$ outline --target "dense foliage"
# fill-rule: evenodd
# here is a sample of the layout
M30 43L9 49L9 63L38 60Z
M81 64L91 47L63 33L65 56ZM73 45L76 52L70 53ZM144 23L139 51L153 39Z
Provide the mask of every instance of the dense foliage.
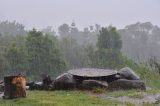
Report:
M136 60L136 56L140 56L138 51L136 55L136 50L145 50L145 52L140 52L145 55L145 57L149 58L148 53L145 48L149 50L155 49L159 50L158 47L158 37L159 29L157 26L153 26L148 23L142 24L137 24L129 26L122 30L118 30L114 27L111 26L107 27L102 27L97 24L94 26L85 27L84 30L79 30L74 22L71 25L65 24L60 25L58 29L58 34L56 34L52 27L49 26L39 31L35 29L28 31L25 30L23 25L15 22L10 22L6 21L4 22L0 22L0 76L2 79L4 75L13 74L25 74L28 78L33 79L40 79L42 74L48 74L54 77L65 71L69 69L76 68L88 67L103 68L111 68L118 69L125 66L135 67L134 65L129 65L135 63L128 59L127 58L129 57ZM154 61L150 61L149 65L150 65L149 69L154 70L159 71L159 67L158 56L159 51L156 51L155 57ZM153 36L146 35L148 32ZM142 68L135 68L136 71ZM137 73L141 73L143 76L142 70ZM135 36L131 36L132 32ZM152 28L152 34L150 31ZM154 53L152 50L150 53ZM139 30L142 28L144 30ZM141 59L142 57L138 58Z
M98 35L97 50L91 50L93 51L88 53L90 54L88 55L91 61L90 62L92 67L105 68L118 68L121 64L122 66L123 62L122 55L120 51L122 46L122 42L120 38L120 36L117 32L115 27L110 26L107 28L103 28L99 31L100 33Z
M31 31L30 31L26 39L26 48L28 56L28 66L29 70L28 72L28 76L39 76L43 74L49 74L53 76L54 74L54 76L60 73L66 69L66 64L64 60L63 61L63 57L60 52L59 48L57 48L56 43L57 42L53 41L57 39L53 36L52 37L39 31L37 31L34 29Z

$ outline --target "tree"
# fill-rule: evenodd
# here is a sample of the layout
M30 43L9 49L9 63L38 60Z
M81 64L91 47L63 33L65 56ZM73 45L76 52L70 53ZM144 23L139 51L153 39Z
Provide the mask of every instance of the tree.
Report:
M47 34L51 36L55 36L56 32L53 30L52 26L47 26L46 28L42 29L42 32Z
M95 30L98 31L102 28L101 27L99 24L95 24Z
M66 69L66 64L64 60L63 61L63 57L60 52L60 51L56 45L56 44L48 35L44 34L41 32L34 29L31 31L30 31L28 36L27 37L26 46L28 53L29 69L30 70L28 74L30 75L28 76L34 75L37 80L42 74L50 74L51 76L55 76L59 74Z
M7 71L8 72L7 68L8 70L8 65L6 60L4 56L5 55L0 53L0 71L1 75L0 73L0 79L3 79L4 75L6 75Z
M78 45L78 43L76 42L77 41L69 37L65 37L60 40L60 45L64 55L66 61L67 61L69 68L78 68L83 67L84 63L84 57L85 59L84 50L82 47L82 46Z
M68 24L64 24L58 27L59 36L60 35L61 37L65 37L70 35L70 31L69 33L70 29L70 28Z
M26 52L23 47L19 47L15 45L17 44L14 43L8 47L5 54L6 59L9 67L8 68L9 73L14 74L26 74L28 66L27 61L27 57Z
M107 28L103 28L101 29L99 34L98 35L97 49L98 48L92 55L90 53L90 56L93 56L89 59L91 59L91 66L101 68L115 68L121 65L122 64L122 60L121 58L122 56L120 50L122 46L122 42L120 38L120 36L117 32L115 27L110 26Z
M7 36L5 35L9 36L13 36L22 35L20 36L26 35L26 32L24 28L24 25L20 24L15 21L12 22L6 21L2 22L0 22L0 31L2 36Z
M115 49L120 50L122 47L122 42L120 38L120 36L116 30L116 28L111 26L107 27L109 28L102 28L99 32L101 33L99 34L98 35L98 41L97 46L98 48L111 49Z
M73 21L70 28L70 32L71 38L77 41L78 41L79 37L79 31L77 27L76 28L76 23L74 22Z
M159 33L160 35L160 28L157 26L153 25L149 22L141 23L137 22L139 23L132 24L125 27L125 29L118 30L122 38L123 42L122 53L128 57L138 62L147 62L152 56L156 56L159 60L160 54L159 56L160 52L159 46L160 46L159 42L160 38Z

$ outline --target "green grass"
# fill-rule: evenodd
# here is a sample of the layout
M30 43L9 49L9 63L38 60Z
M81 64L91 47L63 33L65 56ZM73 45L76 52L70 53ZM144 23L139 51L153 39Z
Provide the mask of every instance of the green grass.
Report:
M99 94L87 91L27 91L27 97L25 98L19 98L8 100L0 99L0 106L124 106L136 106L135 104L127 102L114 101L112 100L106 99L102 97ZM108 92L103 92L102 94L107 96L118 97L126 96L132 98L142 98L145 96L142 94L155 94L160 93L160 90L149 90L140 92L140 91L133 90L129 90L127 91L115 91L111 92L107 91ZM145 103L141 105L144 106L157 106L159 105Z
M149 94L148 95L160 93L160 75L155 72L148 69L145 66L141 65L137 65L130 61L127 61L127 66L133 69L141 78L145 83L148 86L152 88L151 90L143 91L130 90L126 91L121 91L107 92L102 89L94 89L90 95L87 91L87 93L83 91L27 91L27 98L19 98L10 100L6 100L0 99L0 106L137 106L133 104L132 103L115 101L111 100L105 99L99 96L99 93L101 93L107 96L111 96L116 97L126 96L130 98L143 98L144 96L144 94ZM144 106L157 106L159 105L145 103L141 105Z
M93 88L95 89L91 90L92 93L101 94L101 93L105 93L106 91L105 87L104 89L102 88Z
M148 95L149 94L154 94L152 95L159 93L160 95L160 89L151 89L153 90L148 90L146 91Z
M124 103L116 101L108 100L103 99L95 95L90 95L84 92L80 91L28 91L27 94L27 98L19 98L10 100L6 100L0 99L0 106L116 106L120 105L131 106L136 106L133 104L125 102L126 103Z
M140 106L160 106L159 104L155 104L145 103Z

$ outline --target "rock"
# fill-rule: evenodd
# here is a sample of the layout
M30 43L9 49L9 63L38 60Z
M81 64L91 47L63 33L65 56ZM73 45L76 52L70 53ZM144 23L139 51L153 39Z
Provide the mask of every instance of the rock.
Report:
M25 85L29 87L28 89L30 90L34 90L34 84L36 83L32 82L29 82Z
M124 67L126 68L121 68L123 69L119 70L118 74L122 77L129 80L139 80L140 78L133 70L128 67Z
M35 90L43 90L43 82L35 82L33 86L34 86Z
M55 90L55 87L53 82L48 86L47 90Z
M51 84L52 82L51 77L48 75L47 75L43 78L42 82L43 80L43 85L47 85L46 86Z
M159 95L156 99L155 103L153 104L160 104L160 97Z
M0 99L3 98L4 94L4 92L0 92Z
M108 87L108 83L105 81L91 80L84 80L82 83L82 89L93 90L91 89L98 88L103 88L107 89Z
M4 92L4 84L0 84L0 92Z
M29 90L42 90L43 88L43 83L41 82L30 82L29 84L28 82L26 86L29 86Z
M55 89L59 90L60 89L74 89L76 86L76 81L73 76L74 75L72 75L68 73L65 73L59 76L55 79L54 84Z
M2 80L0 80L0 92L4 92L4 81Z
M115 81L114 81L110 83L109 84L109 88L107 89L112 90L122 90L135 89L142 90L146 90L146 87L143 81L137 80L132 80L120 79Z
M0 80L0 84L3 84L5 82L2 80Z
M52 86L52 81L50 76L48 75L46 75L43 79L43 89L46 90L50 90Z

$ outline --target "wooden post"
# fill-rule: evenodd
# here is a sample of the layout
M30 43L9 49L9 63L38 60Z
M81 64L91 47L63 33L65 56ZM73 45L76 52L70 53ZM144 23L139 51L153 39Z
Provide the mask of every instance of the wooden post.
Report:
M26 84L26 78L25 77L21 75L16 75L18 76L8 76L4 77L4 82L5 88L4 95L4 99L10 99L20 97L26 97L26 92L25 88Z

